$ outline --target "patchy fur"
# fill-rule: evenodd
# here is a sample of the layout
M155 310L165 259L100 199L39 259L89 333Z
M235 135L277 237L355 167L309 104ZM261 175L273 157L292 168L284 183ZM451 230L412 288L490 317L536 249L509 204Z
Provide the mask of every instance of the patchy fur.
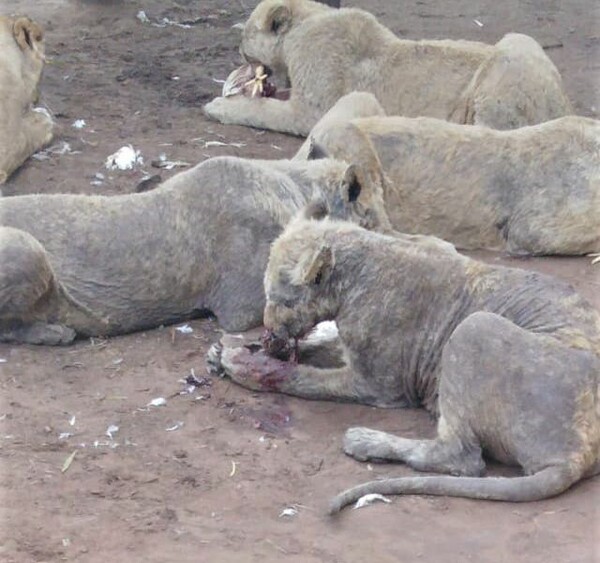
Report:
M500 129L516 128L542 122L572 113L558 70L533 38L518 34L508 34L495 45L469 41L441 40L401 40L366 11L352 8L335 9L307 0L262 0L245 23L240 50L247 60L267 65L276 75L286 77L291 85L291 97L286 101L271 99L251 99L240 96L217 98L204 107L206 114L215 120L306 136L315 124L340 97L353 91L366 91L374 94L389 115L428 116L469 124L478 124Z
M485 248L509 251L514 254L585 254L600 251L600 122L589 118L568 116L537 125L509 131L499 131L476 126L465 126L430 118L386 117L374 97L365 93L353 93L342 98L317 124L295 158L306 159L311 143L317 143L330 156L358 163L369 175L365 182L374 193L382 193L383 202L392 227L402 232L427 234L440 237L463 249Z
M251 161L230 157L214 158L175 176L151 192L113 197L70 195L32 195L0 199L0 321L0 340L62 345L78 336L119 334L187 319L210 310L227 330L244 330L260 324L264 305L263 277L270 245L293 214L315 196L336 214L375 229L378 225L376 215L356 190L357 182L354 167L335 160L323 159L312 162L272 161Z
M40 81L45 59L42 27L27 17L14 17L0 16L0 184L4 183L13 172L28 158L52 139L53 122L47 112L34 110L33 105L38 102Z
M267 363L263 354L253 362L247 349L240 351L225 347L221 354L221 366L232 379L255 390L277 391L310 399L354 401L384 407L423 405L439 416L437 439L428 440L407 439L364 428L349 429L344 440L344 452L360 460L401 461L420 471L452 474L448 476L409 477L376 481L352 489L333 500L332 513L367 493L446 495L517 502L542 499L561 493L580 479L599 472L600 436L600 315L567 284L538 273L483 264L446 249L369 232L344 222L296 219L273 244L265 276L266 302L264 325L281 338L302 337L320 321L335 320L346 360L343 366L317 367L301 363L278 378L280 359ZM512 479L479 477L485 468L482 451L503 463L522 466L525 476Z

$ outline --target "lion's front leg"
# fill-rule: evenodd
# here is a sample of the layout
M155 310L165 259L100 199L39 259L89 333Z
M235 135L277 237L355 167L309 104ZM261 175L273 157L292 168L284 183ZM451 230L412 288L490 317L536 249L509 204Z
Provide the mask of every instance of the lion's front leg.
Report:
M289 100L282 100L264 97L249 97L241 96L218 97L204 106L204 111L208 117L225 124L235 124L276 131L303 136L307 136L320 117L319 112L313 108L307 107L293 98Z
M214 345L209 354L209 363L240 385L252 390L278 392L309 399L346 401L372 403L373 398L363 378L350 367L330 368L320 368L291 361L283 361L269 356L257 345L228 346L226 343Z
M18 132L12 143L6 148L4 154L0 154L0 183L2 183L33 154L49 143L53 137L53 130L54 124L52 118L44 111L39 111L31 110L22 117L18 126Z

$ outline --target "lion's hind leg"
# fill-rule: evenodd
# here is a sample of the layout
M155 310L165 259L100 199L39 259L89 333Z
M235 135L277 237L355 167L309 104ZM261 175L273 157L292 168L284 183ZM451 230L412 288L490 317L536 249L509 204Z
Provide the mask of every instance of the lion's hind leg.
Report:
M600 360L592 351L570 348L547 335L533 333L496 314L485 312L478 312L471 315L456 328L443 350L440 372L438 437L433 440L411 440L364 428L353 428L347 431L344 443L345 452L360 460L375 459L404 462L418 470L467 475L475 475L483 469L481 450L503 463L521 466L526 473L534 473L546 467L568 463L573 459L582 459L583 467L573 467L573 474L588 472L597 461L594 457L600 441L600 423L594 407L600 367Z
M356 486L336 496L329 507L332 514L366 494L425 494L517 502L540 500L562 493L580 479L598 472L600 436L600 420L597 410L598 379L600 372L600 358L591 350L570 347L550 335L526 330L494 313L478 312L467 317L455 330L443 350L439 388L439 412L438 437L434 440L410 440L364 429L349 429L344 445L347 453L361 459L402 460L416 469L445 473L463 473L459 476L440 475L416 476L383 479ZM482 450L497 460L522 467L525 475L521 477L476 477L476 466L468 464L477 460Z
M0 227L0 341L11 341L27 343L53 345L70 343L75 337L75 331L68 327L50 321L58 302L64 298L60 285L56 279L44 248L34 237L23 231L7 227Z

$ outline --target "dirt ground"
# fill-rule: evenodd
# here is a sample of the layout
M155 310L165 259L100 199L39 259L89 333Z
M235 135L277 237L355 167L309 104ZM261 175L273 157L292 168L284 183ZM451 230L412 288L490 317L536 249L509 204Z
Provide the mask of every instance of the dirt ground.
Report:
M391 504L347 511L334 521L323 515L327 500L342 488L377 476L409 474L403 466L360 464L344 456L340 446L343 432L349 425L366 425L415 437L433 435L434 423L422 410L401 411L297 400L289 397L251 393L225 380L213 379L190 394L177 394L186 387L178 381L190 373L205 376L205 351L220 333L214 321L190 322L193 333L183 334L168 327L108 340L85 341L60 349L0 345L0 430L0 562L190 561L405 562L587 562L600 561L599 507L600 479L585 481L557 499L521 505L429 497L398 497ZM60 125L56 148L67 142L71 151L28 162L3 189L5 195L69 192L112 194L131 192L144 176L160 173L163 179L176 172L155 169L149 164L163 153L170 159L193 163L220 154L273 158L292 155L300 139L208 122L200 106L220 92L217 82L238 64L238 32L230 27L245 18L255 0L136 1L2 0L1 11L27 13L45 25L50 62L43 81L43 100ZM593 0L445 0L348 0L345 5L362 6L379 16L399 35L409 38L459 37L494 42L509 30L529 33L544 45L561 72L578 113L598 118L600 110L600 5ZM600 309L600 267L591 267L589 258L517 260L487 253L483 259L541 270L569 280ZM134 172L107 172L104 159L127 142L141 151L147 164ZM156 27L135 17L142 8L152 23L165 17L192 25ZM157 397L166 397L167 406L145 407ZM288 506L298 509L296 516L280 516ZM204 146L213 140L242 146ZM510 469L493 467L491 473L513 474ZM86 120L80 131L70 125L77 119ZM63 463L76 451L71 464L63 474Z

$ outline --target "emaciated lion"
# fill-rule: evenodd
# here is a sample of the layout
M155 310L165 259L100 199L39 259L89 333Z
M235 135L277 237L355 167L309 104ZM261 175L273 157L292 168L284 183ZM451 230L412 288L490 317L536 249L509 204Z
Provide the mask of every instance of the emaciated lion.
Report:
M340 99L315 127L295 158L304 159L315 141L324 154L358 164L365 170L370 170L368 189L380 193L392 227L402 232L432 235L443 238L460 248L506 250L513 254L586 254L600 251L600 121L578 116L567 116L537 125L509 131L500 131L477 126L460 125L432 118L411 118L386 116L372 93L352 93Z
M460 123L485 125L496 129L511 129L542 122L572 113L559 73L538 43L530 37L522 34L508 34L494 45L462 40L404 40L397 37L368 12L352 8L335 9L309 0L261 0L244 25L240 51L247 61L263 65L277 76L284 76L291 86L291 97L285 101L273 98L237 96L215 98L203 108L208 116L223 123L244 125L305 136L323 115L344 95L354 91L366 91L374 94L389 115L428 116Z
M271 244L291 217L313 197L324 197L337 215L374 229L379 225L376 213L370 206L368 194L362 194L353 166L326 158L304 163L289 161L253 161L230 157L210 159L173 177L152 192L111 197L76 195L29 195L0 199L0 340L45 344L65 344L78 336L115 335L188 319L210 310L226 330L237 331L260 325L265 301L262 280Z
M342 221L295 219L273 245L265 275L266 305L263 324L279 339L302 338L320 321L335 320L343 349L343 366L335 359L328 368L277 359L254 347L224 347L219 355L222 369L235 381L250 389L276 391L310 399L353 401L382 407L423 406L439 415L437 438L429 440L408 439L365 428L349 428L344 439L344 451L359 460L401 461L418 470L451 475L405 477L371 482L342 493L331 505L332 513L368 493L445 495L516 502L542 499L561 493L581 479L600 472L600 315L566 283L537 273L480 263L447 249L370 232ZM523 468L524 477L483 477L483 452L496 460Z

